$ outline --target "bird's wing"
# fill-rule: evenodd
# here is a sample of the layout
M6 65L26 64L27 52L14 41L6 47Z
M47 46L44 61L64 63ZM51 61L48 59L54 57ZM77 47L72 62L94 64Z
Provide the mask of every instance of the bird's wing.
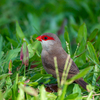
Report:
M76 74L79 73L79 70L75 63L72 61L72 63L70 67L70 69L69 72L70 74ZM64 65L62 67L60 66L58 67L60 72L63 72L65 65ZM67 65L67 68L68 68L68 65ZM62 68L63 67L63 68Z

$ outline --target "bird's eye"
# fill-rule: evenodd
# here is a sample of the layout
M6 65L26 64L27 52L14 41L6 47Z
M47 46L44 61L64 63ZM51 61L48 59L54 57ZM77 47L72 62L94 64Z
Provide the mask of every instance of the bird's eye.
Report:
M52 40L54 40L54 38L46 35L42 35L44 36L41 36L41 39L45 41Z
M49 38L48 37L44 37L45 40Z

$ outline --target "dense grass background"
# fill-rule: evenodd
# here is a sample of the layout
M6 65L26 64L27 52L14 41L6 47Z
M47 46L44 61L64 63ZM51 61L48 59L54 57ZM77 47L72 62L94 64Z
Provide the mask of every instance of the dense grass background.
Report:
M0 3L0 99L11 100L46 100L44 99L51 100L57 100L55 99L66 100L88 100L92 99L99 100L100 98L100 90L99 92L100 86L99 74L100 72L100 62L99 64L100 56L100 1L98 0L1 0ZM87 92L78 85L72 82L75 78L72 79L65 84L61 88L60 92L52 93L46 92L44 84L52 84L56 83L56 79L54 79L51 75L47 74L43 68L41 60L41 50L42 50L40 42L36 41L36 37L46 32L54 33L58 35L62 43L63 48L68 52L80 70L81 74L75 77L77 78L83 76L84 80L89 84L88 88L91 92ZM28 47L29 55L29 64L26 69L26 65L21 63L23 62L20 59L20 54L21 48L23 43L25 43L28 45L24 49ZM23 55L27 56L27 50L25 50ZM25 61L28 61L28 57L26 57Z

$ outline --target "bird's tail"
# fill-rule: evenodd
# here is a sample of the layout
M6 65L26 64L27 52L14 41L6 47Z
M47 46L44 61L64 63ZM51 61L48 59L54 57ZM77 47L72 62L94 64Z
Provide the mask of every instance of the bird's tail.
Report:
M86 85L89 85L81 78L77 80L74 81L77 83L83 88L86 90L87 90L86 87Z

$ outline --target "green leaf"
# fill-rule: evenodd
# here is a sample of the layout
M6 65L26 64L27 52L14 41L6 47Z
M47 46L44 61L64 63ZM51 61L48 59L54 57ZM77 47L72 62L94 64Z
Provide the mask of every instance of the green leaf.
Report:
M67 27L65 27L65 30L64 37L67 42L70 43L69 36L67 29Z
M92 33L91 33L89 37L89 41L93 40L96 36L98 32L98 29L94 29Z
M6 89L5 93L3 95L6 100L8 100L5 98L10 98L12 94L12 87L8 87L10 88Z
M87 100L91 100L93 96L93 91L91 91L88 96L87 99Z
M34 87L38 85L38 82L27 82L29 83L25 83L30 86L34 86Z
M88 54L87 57L93 62L95 63L94 64L98 65L99 69L100 67L100 65L96 62L94 61L96 60L93 60Z
M18 38L24 39L25 37L17 21L16 23L16 34L20 37Z
M98 72L100 72L99 68L96 64L94 67L94 71L93 69L94 73L93 76L92 85L96 85L96 81L98 77ZM96 72L97 72L97 73L96 74Z
M2 43L3 39L1 35L0 36L0 60L1 62L2 52Z
M8 74L4 74L0 75L0 80L7 77L8 76L13 74L9 73Z
M12 83L11 76L8 76L6 79L6 85L7 89L12 86Z
M100 45L99 47L100 43L100 30L99 33L97 37L97 39L95 45L95 49L100 51Z
M44 87L43 84L40 88L40 100L46 100L47 99L46 94L46 92Z
M25 99L24 95L24 91L19 84L19 91L20 91L18 95L17 100L24 100ZM23 85L22 84L22 86L23 86Z
M36 49L39 48L40 44L40 41L34 41L34 43L32 45L32 49L38 50Z
M76 97L75 100L82 100L81 97L82 97L81 94L81 89L80 89L78 84L75 84L75 85L73 89L73 93L78 93L77 99Z
M43 74L37 73L39 74L37 74L30 78L30 81L34 81L40 79L41 78L46 79L52 76L51 74L45 74L47 75Z
M46 100L56 100L57 96L53 93L46 92L46 95L48 99Z
M93 89L93 88L90 84L86 86L87 88L87 90L92 91Z
M76 58L73 59L75 63L77 66L82 66L85 62L86 64L86 52L85 54L86 48L85 49L86 45L86 42L84 42L85 40L83 38L79 46L77 52L76 50L76 55L74 57Z
M73 99L77 98L78 94L79 95L78 93L74 93L69 95L63 100L75 100Z
M79 43L84 39L85 44L87 40L87 29L85 23L83 23L80 27L78 31L77 43L78 42Z
M16 47L17 47L18 43L12 39L11 39L8 37L6 37L9 42L12 43L13 46Z
M99 64L99 61L96 54L95 50L93 46L90 42L87 42L87 48L90 56L95 62Z
M5 64L4 71L6 72L8 68L9 61L12 60L12 63L14 61L20 51L20 48L19 48L12 50L8 51L8 53L5 60L3 61L7 62Z
M3 94L0 89L0 100L4 100L3 95Z
M12 89L12 99L15 100L16 100L16 98L18 94L18 74L16 74L16 78Z
M37 96L38 94L38 92L33 88L28 86L24 86L24 85L20 83L19 88L20 88L25 92L28 94L29 94L33 96Z
M86 43L84 42L85 40L83 38L82 40L76 53L76 55L78 55L82 53L85 49Z
M29 51L29 58L33 57L35 53L32 48L32 45L31 44L27 44L29 45L27 46Z

